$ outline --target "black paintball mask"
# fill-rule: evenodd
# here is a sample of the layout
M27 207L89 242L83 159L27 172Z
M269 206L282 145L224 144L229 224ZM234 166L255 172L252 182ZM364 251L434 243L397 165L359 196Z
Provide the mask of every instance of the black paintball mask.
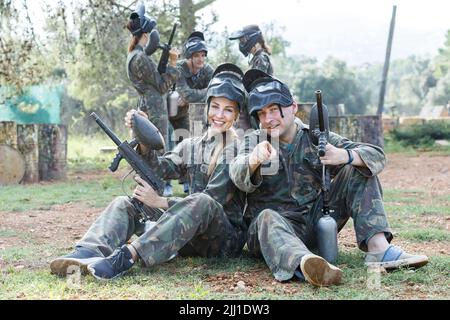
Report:
M210 102L212 97L224 97L230 100L237 102L239 111L244 110L244 106L246 102L247 93L242 82L243 74L242 70L236 65L229 63L225 63L218 66L215 70L207 88L206 99L207 106L206 115L209 113Z
M252 125L254 129L258 129L259 125L258 111L269 105L275 104L279 107L281 116L283 117L282 107L287 107L292 105L295 102L289 89L285 84L278 79L258 69L250 69L245 74L243 78L243 83L248 93L248 105L249 115L253 118Z
M262 33L260 29L257 25L249 25L238 31L232 33L228 39L233 40L239 39L239 49L246 58L250 53L251 49L255 46L257 42L262 41Z
M157 24L154 18L145 16L145 7L142 3L137 7L136 11L131 14L129 18L131 21L131 27L130 31L132 35L140 37L144 33L148 33L149 37L149 40L145 48L146 55L152 55L159 47L160 35L157 29L155 28Z
M192 57L193 53L197 52L201 52L204 51L207 56L208 51L204 37L203 33L198 31L196 31L191 34L188 38L184 46L184 55L186 59L188 59Z

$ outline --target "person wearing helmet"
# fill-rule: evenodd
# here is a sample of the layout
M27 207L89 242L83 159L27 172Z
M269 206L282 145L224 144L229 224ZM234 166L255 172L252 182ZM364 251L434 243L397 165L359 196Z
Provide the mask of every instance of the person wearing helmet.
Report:
M153 18L145 16L145 7L140 4L136 11L131 14L126 28L131 32L131 39L128 48L128 53L126 67L128 77L134 87L139 95L138 109L146 113L150 119L160 131L164 139L167 146L169 141L168 132L168 124L169 124L166 98L166 94L179 77L179 72L176 66L178 57L178 53L176 49L172 48L169 54L169 61L166 73L160 75L157 69L158 65L151 56L159 47L159 33L156 27L157 23Z
M351 216L353 219L358 247L367 253L365 263L369 266L396 268L403 266L420 267L427 263L428 257L421 255L412 255L388 244L393 238L382 203L382 190L377 176L382 170L386 161L384 152L380 147L364 143L355 143L330 131L325 157L317 158L317 148L310 137L309 127L296 117L297 106L287 86L279 80L257 69L247 71L242 81L248 93L248 106L251 116L260 123L260 129L246 136L240 147L238 155L230 165L230 178L240 190L247 193L247 208L244 218L249 226L247 245L250 252L257 255L262 255L277 281L286 281L296 276L316 286L327 286L342 282L342 270L310 251L315 250L317 242L315 231L316 223L322 215L321 163L329 166L332 178L329 204L331 216L337 221L338 230L342 229Z
M242 29L232 33L229 38L231 40L239 40L239 49L242 54L246 57L251 55L252 57L249 63L250 69L258 69L263 71L270 75L273 75L273 66L270 57L271 53L271 49L266 43L263 36L261 31L258 25L248 25Z
M164 139L166 147L170 145L169 134L169 120L167 106L167 94L169 90L179 77L179 72L176 66L178 57L178 53L176 49L172 48L169 53L169 61L165 74L159 74L158 70L158 66L151 56L160 46L160 36L156 27L157 23L153 18L145 16L145 7L141 4L130 16L127 27L132 36L128 47L128 53L126 67L128 77L134 87L139 95L138 109L146 113L151 121L160 131ZM172 186L168 180L165 187L164 194L172 195Z
M250 69L259 69L271 75L273 74L273 66L270 59L271 49L266 43L258 25L247 25L242 29L232 33L229 38L231 40L239 40L239 49L246 58L249 54L252 58L249 62ZM253 120L249 117L248 112L242 112L239 122L236 127L246 131L252 128L256 130L256 125Z
M212 77L214 70L206 61L208 50L205 41L203 33L196 31L191 34L184 45L184 59L178 62L177 67L180 72L180 76L176 83L176 89L179 95L178 106L178 112L176 116L169 118L174 129L181 128L189 131L189 120L188 113L189 103L204 103L208 85Z
M78 244L77 250L94 254L88 266L78 261L80 265L98 279L111 279L120 275L132 267L139 258L149 267L168 261L177 255L191 255L207 257L232 256L239 255L246 241L246 226L243 220L242 213L245 203L245 195L234 186L228 175L228 165L237 152L238 141L232 127L246 98L246 92L242 82L243 73L237 66L230 64L223 64L216 69L206 94L208 126L205 136L185 139L172 150L160 156L142 146L145 158L161 177L176 179L183 173L188 173L192 193L183 199L161 197L144 181L137 176L136 180L139 185L132 194L146 206L162 208L165 212L152 227L145 230L138 220L137 215L127 197L120 197L113 201ZM75 260L72 255L71 260L63 257L54 266L52 272L65 275L69 264ZM137 111L130 111L125 125L132 126L131 117ZM139 237L130 244L125 243L136 233ZM139 115L145 117L145 113L138 111Z
M178 62L177 67L180 72L180 76L176 83L176 90L179 95L177 106L177 114L169 118L171 124L174 130L180 129L184 129L184 133L175 134L177 141L182 140L183 136L190 132L189 121L189 116L188 112L190 103L204 103L208 85L212 77L214 70L206 61L208 50L205 41L204 36L202 32L196 31L190 35L184 45L184 59ZM179 183L184 185L184 192L189 194L189 184L183 176Z

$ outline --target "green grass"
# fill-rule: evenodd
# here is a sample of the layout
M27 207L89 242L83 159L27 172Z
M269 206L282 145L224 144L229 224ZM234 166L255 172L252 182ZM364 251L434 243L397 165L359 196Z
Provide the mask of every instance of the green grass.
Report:
M226 289L222 292L215 291L211 283L207 280L208 276L226 273L234 273L237 268L243 272L250 272L256 268L266 268L262 261L247 257L227 260L196 258L177 258L168 263L149 269L138 266L119 279L108 282L100 282L89 276L72 275L67 278L56 277L50 274L48 268L41 268L34 270L7 268L0 273L0 283L4 289L0 293L0 299L163 299L319 299L389 299L401 297L413 287L423 296L434 299L449 299L448 289L450 270L449 265L450 257L432 257L429 266L416 270L400 270L381 275L380 279L368 272L363 265L363 255L358 251L351 252L341 252L338 264L344 271L344 284L336 287L317 289L307 284L294 281L283 284L266 282L244 293L234 292ZM288 285L298 290L293 294L286 294L285 290ZM372 279L379 279L378 283Z
M115 152L101 152L101 147L116 147L114 143L104 134L98 135L83 136L69 135L68 142L68 152L67 156L69 169L74 170L80 170L84 171L88 170L103 169L107 168L115 156ZM128 137L123 137L123 139L128 139Z
M81 182L76 180L72 181L45 185L22 185L3 187L0 196L0 211L15 211L38 210L48 210L52 205L83 201L94 207L102 206L109 202L113 197L122 194L120 185L120 181L111 176L105 176L99 180L85 181Z
M339 286L319 289L300 282L276 283L263 260L251 258L245 250L243 257L232 259L176 258L169 262L149 269L138 265L120 279L109 282L96 281L93 277L74 275L64 279L50 274L49 263L52 259L68 252L69 248L51 242L44 244L35 242L30 235L0 225L0 240L18 237L22 242L12 247L0 248L0 299L244 299L437 299L450 299L450 256L442 254L430 255L430 264L417 270L400 270L380 275L372 274L363 266L364 254L357 249L341 249L337 264L344 271L344 283ZM385 205L396 239L416 245L439 244L444 250L450 246L449 233L443 225L433 224L433 219L444 219L450 215L450 194L431 198L425 190L404 190L386 189L384 193ZM74 179L62 183L2 187L0 195L0 211L16 211L20 214L29 210L47 210L53 205L74 202L78 202L96 207L104 207L113 197L123 194L119 179L107 174L100 179L86 181ZM113 155L98 153L98 147L109 140L96 137L92 140L79 137L69 141L69 171L106 169ZM249 273L258 272L262 280L245 292L235 292L224 286L223 291L217 290L217 283L211 282L210 277L219 274L233 275L237 270ZM175 195L182 196L182 186L173 181ZM127 182L126 188L130 188L131 182ZM287 292L294 287L296 292Z

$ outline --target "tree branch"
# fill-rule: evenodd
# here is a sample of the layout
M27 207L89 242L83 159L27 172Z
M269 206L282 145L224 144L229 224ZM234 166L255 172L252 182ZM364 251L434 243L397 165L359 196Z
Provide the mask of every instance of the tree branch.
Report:
M194 7L194 12L196 12L202 9L216 1L217 0L202 0L195 4L194 3L193 9Z

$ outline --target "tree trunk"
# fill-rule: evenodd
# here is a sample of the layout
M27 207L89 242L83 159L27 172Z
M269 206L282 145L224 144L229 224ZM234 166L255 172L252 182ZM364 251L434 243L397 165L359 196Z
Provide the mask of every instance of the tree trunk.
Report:
M67 127L64 125L55 125L45 124L40 126L39 135L40 146L39 147L39 172L42 180L58 180L66 178L67 168Z
M38 133L38 124L23 125L19 124L17 127L17 145L18 149L22 154L24 158L25 162L25 173L22 181L28 183L35 183L39 182L39 156Z
M195 14L198 11L213 3L216 0L200 0L194 5L193 0L179 0L180 13L181 31L181 36L184 42L190 34L195 30L197 23Z

